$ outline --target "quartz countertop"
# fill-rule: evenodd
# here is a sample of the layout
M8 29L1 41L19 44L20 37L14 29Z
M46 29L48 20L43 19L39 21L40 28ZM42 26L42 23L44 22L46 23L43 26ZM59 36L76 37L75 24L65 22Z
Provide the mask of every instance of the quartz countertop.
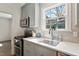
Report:
M65 53L72 56L79 56L79 44L78 43L66 42L61 41L58 45L54 46L52 45L46 44L42 42L37 41L36 39L42 39L40 38L31 37L27 38L24 38L22 39L36 44L37 44L51 49ZM48 39L49 41L49 38L41 38L44 39Z

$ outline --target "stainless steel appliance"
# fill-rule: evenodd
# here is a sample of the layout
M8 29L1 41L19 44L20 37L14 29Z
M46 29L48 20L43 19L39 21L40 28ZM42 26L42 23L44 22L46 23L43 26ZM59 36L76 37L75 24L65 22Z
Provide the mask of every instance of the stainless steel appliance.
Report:
M25 18L20 20L20 26L23 28L29 28L30 26L30 17L29 16Z
M23 56L23 47L24 41L23 43L23 38L32 37L32 30L27 30L27 29L24 31L24 35L18 36L17 36L14 38L15 40L14 39L15 43L15 55L18 56Z

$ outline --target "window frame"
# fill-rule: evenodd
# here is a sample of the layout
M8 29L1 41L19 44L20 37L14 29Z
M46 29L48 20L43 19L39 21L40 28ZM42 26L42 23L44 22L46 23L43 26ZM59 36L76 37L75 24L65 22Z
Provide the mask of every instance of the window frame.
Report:
M41 8L42 12L42 14L41 15L43 16L41 16L43 21L44 25L43 23L43 29L48 30L50 29L46 29L46 22L45 15L45 11L50 9L55 8L62 5L65 5L65 29L56 29L59 31L71 31L71 4L65 4L61 3L63 4L56 4L52 6L45 8Z

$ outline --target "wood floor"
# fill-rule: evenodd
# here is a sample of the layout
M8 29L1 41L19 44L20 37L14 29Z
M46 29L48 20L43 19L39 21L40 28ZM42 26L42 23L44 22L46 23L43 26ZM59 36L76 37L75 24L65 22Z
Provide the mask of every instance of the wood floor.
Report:
M0 42L1 45L2 43L2 46L0 46L0 56L11 56L11 41L10 40L8 41Z

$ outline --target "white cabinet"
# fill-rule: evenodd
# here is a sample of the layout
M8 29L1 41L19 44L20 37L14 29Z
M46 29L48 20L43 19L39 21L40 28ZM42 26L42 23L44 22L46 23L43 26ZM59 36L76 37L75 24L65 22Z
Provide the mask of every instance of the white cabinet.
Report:
M21 17L22 19L28 17L29 15L30 19L30 27L38 27L39 25L39 4L37 3L28 3L22 7L21 10Z
M76 19L75 17L75 22L79 29L79 3L75 3L75 15Z
M72 4L72 9L73 7L72 11L73 11L72 13L73 17L72 15L73 24L74 26L78 26L79 28L79 3L76 3Z
M36 44L26 41L24 41L24 56L56 56L56 51L50 49Z
M35 51L37 56L56 56L56 51L50 49L39 45L35 45Z
M27 41L24 41L24 56L34 56L35 54L34 48L34 44L31 43Z

